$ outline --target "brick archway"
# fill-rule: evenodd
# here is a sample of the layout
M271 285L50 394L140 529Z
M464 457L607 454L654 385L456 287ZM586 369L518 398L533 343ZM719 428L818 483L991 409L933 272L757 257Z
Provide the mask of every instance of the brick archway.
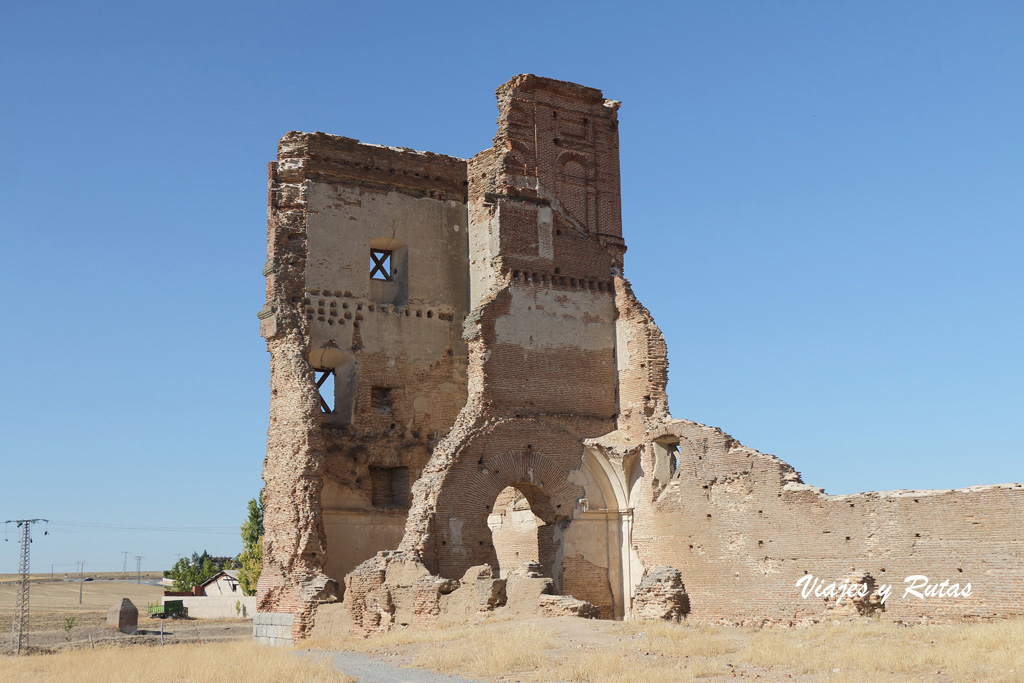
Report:
M526 565L539 566L540 561L539 540L539 527L545 526L544 522L534 514L524 493L515 486L504 488L500 493L486 522L492 533L492 544L496 553L498 574L503 578L514 572L522 570Z
M462 443L440 479L439 486L414 502L413 509L429 510L431 535L422 541L422 555L429 569L447 578L460 578L468 568L485 563L497 567L498 562L487 520L500 493L512 485L524 494L532 511L544 524L538 527L538 546L541 565L546 575L558 579L558 562L561 533L569 524L578 501L585 496L583 487L571 481L571 473L579 471L582 465L583 448L579 437L562 425L531 418L497 420L477 430ZM510 449L513 444L522 446Z
M569 525L574 507L581 494L581 488L571 483L568 478L569 470L551 458L534 451L506 451L495 457L478 459L476 473L457 490L443 492L438 498L437 533L439 543L437 547L438 569L442 576L458 579L469 567L486 563L497 568L499 564L487 520L500 493L509 486L523 492L533 513L545 524L537 529L537 544L542 574L556 579L558 575L557 559L560 531Z

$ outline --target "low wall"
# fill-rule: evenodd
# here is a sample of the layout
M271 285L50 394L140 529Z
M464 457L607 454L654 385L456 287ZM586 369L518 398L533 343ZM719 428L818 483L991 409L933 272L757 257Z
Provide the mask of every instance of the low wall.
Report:
M254 615L253 636L254 642L260 645L285 646L293 644L292 633L294 621L294 614L259 612Z
M241 596L237 597L225 596L176 597L167 596L161 598L161 605L167 600L181 600L188 611L188 616L193 618L208 619L241 618L252 619L256 612L256 596Z
M756 624L805 622L835 618L860 611L848 598L840 605L825 589L847 583L866 583L868 592L891 588L891 595L874 610L860 605L882 619L912 623L1002 618L1024 616L1024 485L1010 483L946 490L909 490L833 495L801 482L798 473L780 459L743 447L719 430L678 421L670 426L679 438L678 469L661 491L645 486L635 486L632 540L635 552L646 567L672 566L680 571L692 607L688 617L697 621ZM655 449L646 448L639 461L644 473L657 469Z

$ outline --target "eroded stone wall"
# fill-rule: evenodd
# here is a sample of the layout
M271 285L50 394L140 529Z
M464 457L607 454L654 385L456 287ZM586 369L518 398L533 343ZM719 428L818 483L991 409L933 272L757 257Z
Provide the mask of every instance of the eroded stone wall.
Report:
M468 306L465 161L437 155L365 144L350 139L320 134L289 133L280 143L277 163L271 164L266 306L261 313L261 330L271 354L271 415L266 463L265 565L259 588L259 610L295 614L295 636L306 634L313 606L343 597L343 576L374 553L398 546L411 500L411 486L466 401L467 348L460 334ZM391 253L387 279L371 277L371 248ZM317 387L326 371L329 381Z
M805 484L785 462L742 446L720 430L671 417L666 397L668 354L663 335L624 277L619 181L618 104L591 88L525 74L498 88L498 131L491 146L468 161L315 133L286 134L270 171L266 308L259 315L271 358L271 408L266 462L264 571L259 584L259 611L292 615L292 637L307 636L318 606L344 599L344 621L361 634L497 615L572 614L589 617L689 619L733 623L793 623L866 614L909 621L1024 614L1024 489L1018 484L945 491L909 491L831 496ZM872 592L891 584L895 593L882 604L877 593L848 602L801 596L796 582L811 574L826 581L850 581ZM972 586L972 596L905 600L903 579L913 573ZM389 278L371 275L370 250L389 253ZM329 402L318 383L326 371L335 379Z
M798 474L782 460L744 447L716 428L675 420L662 428L662 438L679 437L678 464L664 488L642 485L634 490L634 542L643 566L669 565L681 571L692 606L691 619L719 622L757 624L811 621L833 616L833 605L823 597L802 597L795 583L806 575L841 583L851 575L870 576L872 593L881 583L894 586L878 616L908 622L974 618L995 618L1024 613L1024 488L1019 483L948 490L873 492L833 497L801 482ZM927 576L930 584L971 585L971 596L904 596L907 576ZM638 465L647 473L657 468L655 449L649 444L643 446Z

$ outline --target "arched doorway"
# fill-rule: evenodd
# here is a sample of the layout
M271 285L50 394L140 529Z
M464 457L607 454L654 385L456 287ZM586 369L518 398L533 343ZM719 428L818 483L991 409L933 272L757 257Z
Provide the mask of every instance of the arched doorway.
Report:
M540 566L540 556L538 527L544 526L545 522L535 515L525 494L514 486L508 486L500 492L487 519L487 524L491 531L492 542L497 559L499 576L503 578L514 572L521 572L531 565L535 568Z
M599 606L605 618L621 618L628 610L629 593L624 590L631 580L629 557L630 518L621 472L597 449L583 446L578 435L561 425L532 418L504 418L481 427L447 457L451 459L429 487L421 487L412 509L424 511L422 525L412 517L401 547L418 551L427 569L445 578L460 579L470 567L486 564L496 567L503 576L520 564L533 549L532 536L528 545L508 543L512 530L524 531L526 504L535 518L538 575L553 579L555 593L569 594ZM521 448L509 449L509 444L522 444Z

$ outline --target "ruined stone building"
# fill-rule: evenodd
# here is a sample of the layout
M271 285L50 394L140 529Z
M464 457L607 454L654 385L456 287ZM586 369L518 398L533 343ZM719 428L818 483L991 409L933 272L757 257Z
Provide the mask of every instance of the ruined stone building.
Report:
M498 129L491 146L467 160L318 133L287 133L270 165L265 307L259 316L271 359L271 403L266 461L264 565L258 592L257 635L268 642L306 637L321 612L341 605L353 627L364 632L437 621L460 586L476 582L479 610L496 609L523 591L520 580L540 582L531 599L544 608L619 618L684 615L698 621L758 624L816 619L844 608L821 598L802 598L794 583L805 574L903 588L903 577L916 574L972 585L972 596L860 602L849 608L903 621L1024 614L1024 488L1021 484L833 496L806 484L786 462L741 445L718 429L670 417L666 398L667 350L661 333L624 278L618 149L618 104L594 88L523 74L498 87Z

